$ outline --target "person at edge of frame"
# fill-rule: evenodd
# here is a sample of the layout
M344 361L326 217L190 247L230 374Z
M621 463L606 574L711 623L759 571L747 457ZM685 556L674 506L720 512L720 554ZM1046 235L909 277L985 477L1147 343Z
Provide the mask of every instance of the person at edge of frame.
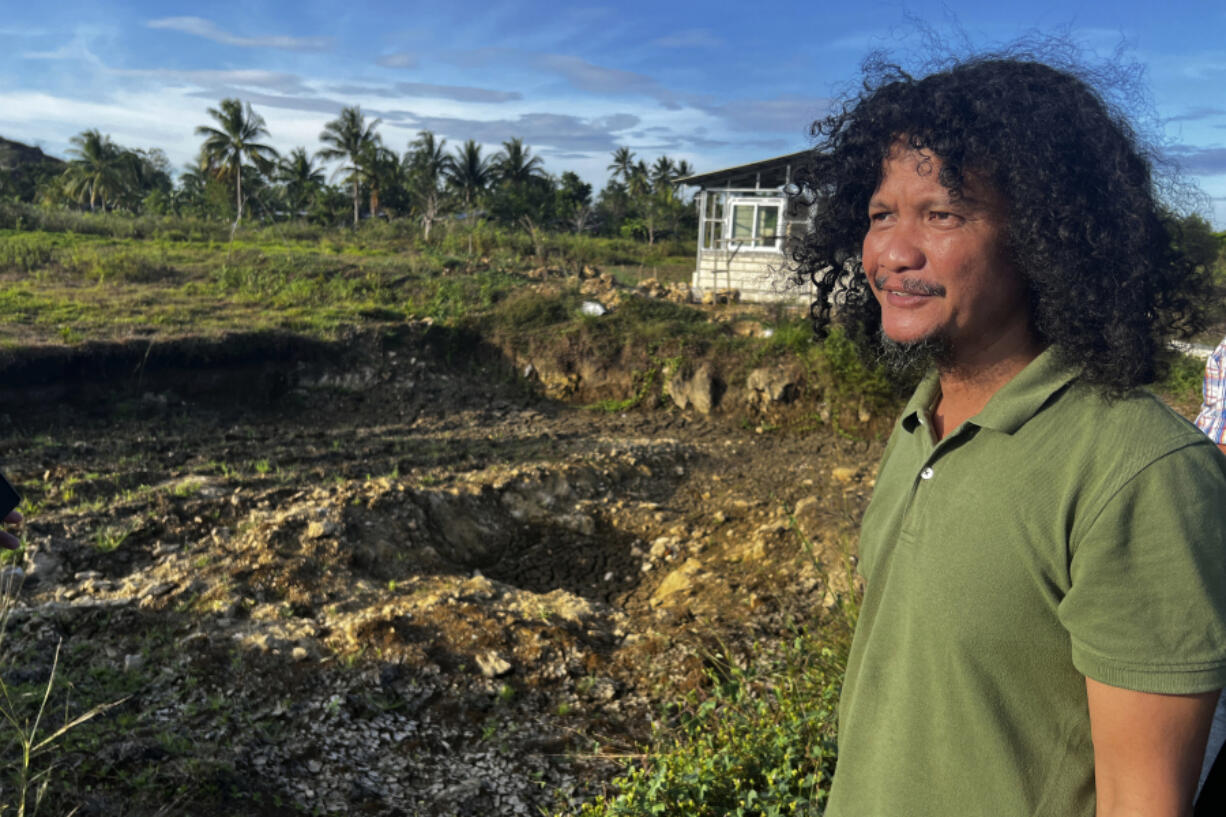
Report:
M819 332L843 331L870 362L885 361L896 373L926 371L891 433L861 530L858 567L866 583L839 708L838 757L826 817L1191 815L1213 707L1226 676L1226 462L1195 427L1140 387L1159 378L1170 339L1202 327L1206 277L1173 246L1144 149L1129 122L1072 70L1017 55L973 57L918 79L880 61L867 63L862 91L812 128L818 143L791 191L812 208L812 228L789 248L796 279L816 286L812 313Z
M1197 816L1204 817L1226 815L1226 753L1221 750L1226 741L1226 696L1221 696L1213 716L1205 757L1200 776L1197 806ZM1226 455L1226 337L1207 358L1202 389L1202 404L1195 421L1197 427Z

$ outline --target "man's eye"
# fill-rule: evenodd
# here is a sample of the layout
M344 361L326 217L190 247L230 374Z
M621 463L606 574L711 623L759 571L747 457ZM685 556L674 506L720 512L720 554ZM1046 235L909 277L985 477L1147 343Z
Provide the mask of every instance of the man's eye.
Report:
M957 214L947 211L931 211L929 214L929 218L934 221L948 223L953 223L959 220L960 218Z

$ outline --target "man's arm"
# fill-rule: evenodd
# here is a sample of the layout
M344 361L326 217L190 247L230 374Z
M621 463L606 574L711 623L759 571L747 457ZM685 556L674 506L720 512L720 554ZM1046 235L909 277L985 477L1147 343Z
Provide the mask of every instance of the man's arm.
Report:
M1226 443L1219 443L1218 445L1219 449L1224 453L1222 454L1226 454Z
M1107 685L1087 678L1086 682L1094 753L1098 817L1188 817L1191 813L1211 720L1218 696L1217 692L1188 695L1171 695L1137 692Z

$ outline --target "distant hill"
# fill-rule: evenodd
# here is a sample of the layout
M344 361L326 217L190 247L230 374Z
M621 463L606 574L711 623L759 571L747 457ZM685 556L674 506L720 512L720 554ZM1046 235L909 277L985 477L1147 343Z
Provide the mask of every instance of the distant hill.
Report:
M39 165L46 163L57 165L64 165L63 160L45 154L39 147L31 146L15 141L0 137L0 171L13 171L30 164Z
M0 137L0 192L6 197L12 196L18 200L28 202L34 199L40 186L48 179L62 173L66 164L63 160L46 154L40 148Z

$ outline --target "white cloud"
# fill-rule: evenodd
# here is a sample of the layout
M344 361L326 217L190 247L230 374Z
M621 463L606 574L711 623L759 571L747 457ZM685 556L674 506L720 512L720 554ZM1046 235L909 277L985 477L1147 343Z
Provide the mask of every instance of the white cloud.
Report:
M154 19L147 23L148 28L171 30L189 34L224 44L242 47L279 49L298 51L326 51L332 47L332 39L327 37L310 37L300 38L281 35L261 36L239 36L222 29L212 22L204 18L188 16Z
M416 68L419 62L416 55L406 52L399 52L395 53L383 55L376 58L375 63L379 66L389 68Z
M240 86L261 88L284 93L310 93L309 89L297 75L258 69L213 70L139 69L118 69L110 68L109 73L118 76L153 79L174 85L193 85L210 87L221 86Z

